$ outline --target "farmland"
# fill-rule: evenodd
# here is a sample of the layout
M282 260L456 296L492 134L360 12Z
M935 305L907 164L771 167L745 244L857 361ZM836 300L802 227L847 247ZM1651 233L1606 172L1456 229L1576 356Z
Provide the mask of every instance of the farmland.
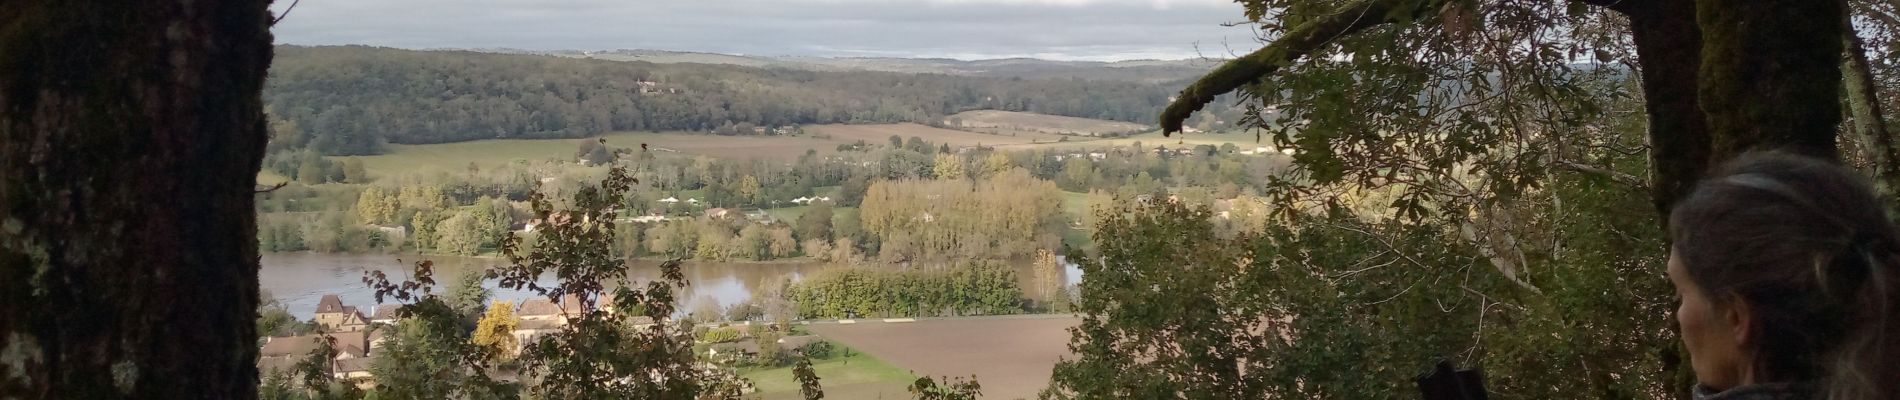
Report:
M1125 144L1129 139L1098 140L1034 132L994 135L905 123L856 125L836 124L804 126L805 134L793 136L726 136L684 132L617 132L597 137L615 148L636 148L641 144L649 144L654 151L735 159L755 158L786 161L793 160L811 150L823 155L835 153L839 145L861 140L871 144L886 144L892 135L904 138L917 137L935 144L946 144L953 147L972 146L995 146L1001 149L1022 150L1038 148L1112 144ZM572 159L580 141L593 139L488 139L450 143L413 145L390 144L384 154L352 157L362 161L370 172L380 175L438 170L451 171L461 170L471 164L490 165L520 160ZM265 177L274 181L283 177ZM1068 137L1068 142L1057 142Z
M914 136L930 142L947 144L953 147L968 146L1022 145L1038 143L1052 143L1064 138L1060 135L1034 132L996 135L932 127L918 124L903 123L894 124L847 125L839 124L805 126L806 131L830 136L835 140L849 143L860 139L872 144L887 143L889 137L895 135L907 139Z
M807 328L817 334L860 350L896 367L910 370L921 376L978 378L986 398L1008 399L1032 398L1047 385L1054 365L1061 357L1073 357L1065 347L1071 335L1065 330L1078 324L1077 317L1052 316L979 317L923 320L906 323L868 321L852 324L812 324Z
M946 125L971 131L1002 134L1019 133L1031 133L1094 136L1140 132L1151 129L1148 125L1125 122L1021 112L990 110L975 110L952 115L944 119Z

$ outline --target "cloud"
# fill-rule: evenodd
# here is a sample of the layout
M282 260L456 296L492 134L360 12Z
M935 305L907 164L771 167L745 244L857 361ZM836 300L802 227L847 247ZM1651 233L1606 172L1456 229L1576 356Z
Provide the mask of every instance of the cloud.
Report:
M581 0L311 0L299 5L275 31L281 44L361 44L409 48L517 48L543 50L653 49L770 55L989 58L1032 56L1042 58L1096 60L1217 56L1257 48L1252 32L1244 27L1224 27L1220 24L1241 19L1239 7L1228 0L698 0L669 1Z

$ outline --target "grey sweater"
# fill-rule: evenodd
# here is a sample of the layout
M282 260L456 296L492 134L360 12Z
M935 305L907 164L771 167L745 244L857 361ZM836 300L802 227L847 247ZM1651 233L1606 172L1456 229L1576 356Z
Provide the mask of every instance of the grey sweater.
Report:
M1718 392L1699 385L1694 388L1693 395L1695 400L1816 400L1820 398L1815 395L1814 387L1810 385L1794 383L1772 383L1741 386Z

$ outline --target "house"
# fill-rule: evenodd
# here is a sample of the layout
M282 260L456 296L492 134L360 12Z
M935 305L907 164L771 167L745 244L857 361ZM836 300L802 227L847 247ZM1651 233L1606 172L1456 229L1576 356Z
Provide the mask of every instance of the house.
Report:
M730 211L725 208L710 208L705 211L704 215L708 218L718 219L727 217Z
M259 352L258 368L261 374L293 373L297 365L307 360L312 353L320 348L325 340L333 340L330 345L335 354L329 361L330 372L335 378L356 380L359 386L373 384L370 369L375 360L370 349L379 346L382 339L382 329L373 332L361 330L328 334L314 334L286 337L267 337Z
M577 295L571 293L562 296L559 306L561 312L564 318L570 318L577 317L583 314L586 308L582 303Z
M1091 152L1087 155L1093 160L1100 161L1105 159L1107 154L1102 152Z
M808 197L798 197L790 201L797 204L805 204L809 203L812 199Z
M369 320L372 323L392 324L396 322L397 318L397 310L401 307L397 305L377 305Z
M343 305L337 295L329 294L321 297L314 320L323 331L341 332L359 331L368 326L368 319L359 312L355 307Z
M534 320L522 319L511 333L516 339L517 347L511 351L515 354L519 354L529 344L546 335L558 332L565 326L559 320L539 319Z
M699 204L701 201L695 198L690 198L686 200L687 203L692 204Z
M359 387L373 386L372 375L370 369L376 359L373 357L360 357L356 358L336 360L333 365L333 375L336 379L345 380L356 380Z
M666 216L658 215L647 215L636 217L630 219L631 222L642 223L652 223L661 222L667 220Z
M801 349L811 344L823 341L822 338L816 335L804 335L800 336L789 336L780 338L777 342L783 349L790 350L794 350Z
M669 197L658 200L658 202L663 203L671 204L680 202L680 200L675 197Z
M517 317L523 321L540 320L562 321L562 312L561 308L552 302L544 298L533 298L522 302L518 307L516 311Z
M384 225L370 224L365 228L373 229L381 234L386 238L393 242L397 242L406 237L408 232L407 227L396 225Z
M735 360L740 358L756 356L759 352L759 347L754 340L741 340L730 342L716 343L708 346L708 355L714 359Z

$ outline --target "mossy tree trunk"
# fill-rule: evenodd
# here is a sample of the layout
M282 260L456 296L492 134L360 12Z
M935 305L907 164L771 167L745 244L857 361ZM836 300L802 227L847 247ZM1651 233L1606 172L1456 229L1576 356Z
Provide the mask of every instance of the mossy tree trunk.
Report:
M1684 196L1706 169L1710 156L1710 132L1700 104L1696 85L1701 68L1701 32L1694 18L1696 7L1695 0L1657 0L1631 3L1623 11L1630 21L1632 37L1637 51L1648 122L1648 134L1653 175L1650 179L1653 201L1660 215L1666 215L1676 200Z
M1837 161L1836 130L1840 121L1842 33L1845 29L1845 1L1835 0L1698 0L1696 19L1701 28L1702 61L1698 95L1711 132L1711 150L1715 160L1727 160L1748 150L1773 148Z
M18 0L0 3L0 270L0 398L253 398L257 381L254 323L258 292L253 190L266 138L260 92L271 56L268 1L160 0L133 2Z

